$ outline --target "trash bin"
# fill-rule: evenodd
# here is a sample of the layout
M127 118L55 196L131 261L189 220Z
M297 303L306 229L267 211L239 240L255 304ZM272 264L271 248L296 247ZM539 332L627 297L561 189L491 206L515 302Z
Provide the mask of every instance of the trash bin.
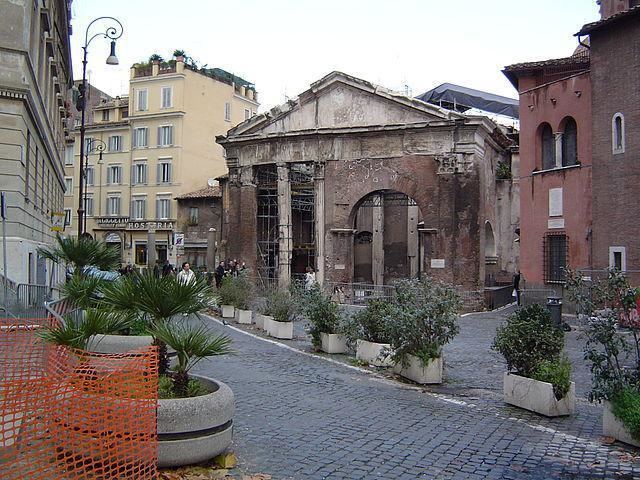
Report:
M554 296L547 297L547 301L546 305L551 315L551 319L556 326L561 327L562 325L562 297Z

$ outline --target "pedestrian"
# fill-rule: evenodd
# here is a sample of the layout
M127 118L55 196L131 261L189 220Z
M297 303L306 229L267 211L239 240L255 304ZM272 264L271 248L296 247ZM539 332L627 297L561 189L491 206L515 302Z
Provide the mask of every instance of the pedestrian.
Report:
M521 299L520 297L521 293L520 288L520 281L521 275L519 269L515 274L513 280L513 288L512 297L513 295L516 299L516 303L519 307L521 303Z
M221 261L217 267L215 271L215 278L216 288L220 288L223 278L225 275L225 262Z
M311 266L307 266L304 281L304 287L306 291L308 291L312 289L316 283L316 275L314 270Z
M182 270L178 273L177 277L177 281L183 284L187 284L195 281L196 279L194 272L190 269L190 265L187 261L182 264Z

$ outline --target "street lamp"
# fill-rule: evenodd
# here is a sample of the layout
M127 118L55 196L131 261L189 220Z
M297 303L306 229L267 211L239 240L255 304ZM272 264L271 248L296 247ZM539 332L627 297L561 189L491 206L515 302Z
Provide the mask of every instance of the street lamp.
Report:
M86 150L85 155L83 172L84 178L81 179L84 181L85 187L84 191L83 214L83 218L78 221L83 225L85 230L84 234L86 235L86 216L87 192L86 185L87 181L88 169L89 154L94 153L99 153L99 157L98 164L101 164L103 159L103 153L106 149L107 146L105 142L99 139L93 139L90 140L86 146ZM82 164L82 159L80 163Z
M82 82L79 88L79 92L78 105L81 112L80 139L79 191L78 223L78 237L83 237L86 228L85 205L85 172L83 159L85 159L85 122L86 100L86 71L88 47L92 40L97 37L101 37L111 39L111 45L110 54L106 61L107 65L118 65L119 63L115 50L116 40L122 36L123 32L123 27L120 21L112 17L98 17L88 24L85 34L85 40L83 48L83 67ZM105 31L95 34L89 38L89 30L94 23L100 20L106 20L116 22L113 26L107 27Z

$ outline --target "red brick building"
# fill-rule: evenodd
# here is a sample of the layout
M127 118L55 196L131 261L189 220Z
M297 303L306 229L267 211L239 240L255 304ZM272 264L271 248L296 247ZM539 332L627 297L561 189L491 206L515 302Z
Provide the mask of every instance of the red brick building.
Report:
M601 6L603 17L600 21L585 25L576 35L581 39L588 35L590 40L592 105L593 157L592 191L593 195L593 268L598 269L613 267L628 271L635 284L640 283L640 228L634 213L640 203L640 8L640 2L632 0L603 0Z
M589 76L589 51L581 49L571 57L511 65L505 68L504 73L518 91L520 99L520 269L528 287L546 284L561 284L564 279L564 267L588 268L590 264L591 194L591 92Z

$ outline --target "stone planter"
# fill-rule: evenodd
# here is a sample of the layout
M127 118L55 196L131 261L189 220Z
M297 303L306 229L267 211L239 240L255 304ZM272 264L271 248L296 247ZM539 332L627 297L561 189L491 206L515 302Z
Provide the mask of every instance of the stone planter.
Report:
M255 320L256 327L260 329L264 329L264 320L265 316L264 315L260 313L256 313Z
M268 322L268 327L267 334L275 338L282 339L293 339L293 322L281 322L270 319Z
M382 354L383 350L390 348L390 344L377 343L359 339L357 341L356 358L369 364L374 366L383 367L392 366L392 361L389 356L385 357Z
M320 333L321 341L321 350L329 354L335 354L346 353L348 350L347 344L344 335L338 334Z
M603 435L613 437L617 440L640 448L640 442L634 439L626 426L612 413L610 402L604 402L603 407Z
M87 342L86 351L105 354L115 354L124 353L142 348L153 344L153 337L148 335L123 335L101 334L97 334L90 337ZM170 367L174 367L177 363L177 354L171 347L167 347L168 357L169 357Z
M158 466L162 468L193 464L210 459L221 453L230 445L232 438L233 423L232 419L235 411L234 394L226 384L213 379L192 375L216 389L213 393L197 397L176 399L158 399L157 423L158 437Z
M263 328L265 332L269 335L269 332L271 328L271 323L274 322L273 317L271 316L266 315L262 315Z
M575 392L575 383L571 382L570 391L560 400L556 399L553 392L553 387L551 383L543 382L506 372L504 375L504 398L506 403L541 414L550 417L569 415L574 414L576 401Z
M248 310L236 309L236 318L238 323L241 324L251 324L252 322L252 311Z
M223 305L221 306L222 312L222 317L225 318L234 318L235 308L233 305Z
M400 363L395 364L393 370L396 373L419 384L438 384L442 383L443 364L443 360L442 356L434 359L431 359L425 367L421 359L412 355L407 355L407 365L405 366Z

